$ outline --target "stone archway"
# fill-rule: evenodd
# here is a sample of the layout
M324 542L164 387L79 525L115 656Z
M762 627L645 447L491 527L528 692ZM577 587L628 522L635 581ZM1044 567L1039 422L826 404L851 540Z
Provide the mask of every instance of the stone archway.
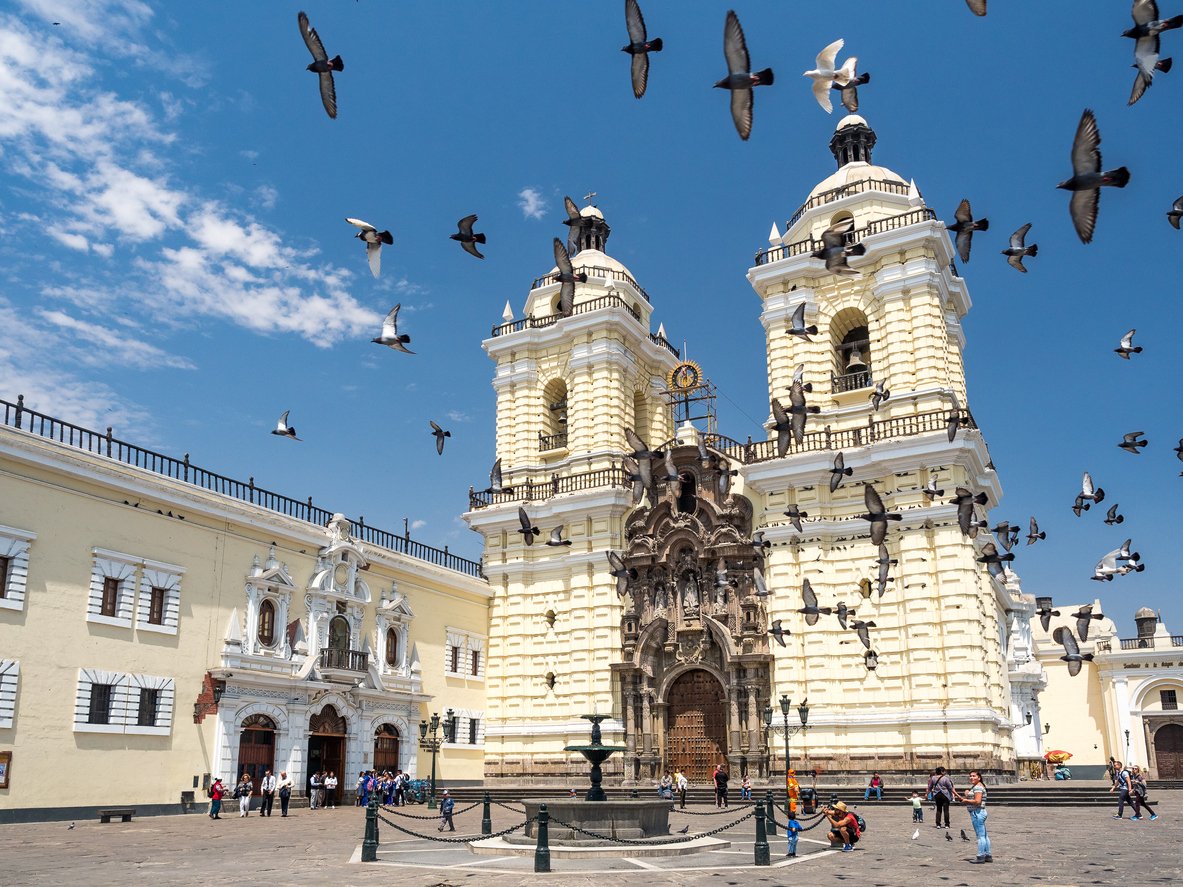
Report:
M1183 725L1172 723L1160 727L1154 734L1154 749L1157 779L1183 779Z
M716 677L704 669L689 669L676 678L669 689L666 701L667 705L666 753L668 769L682 771L691 782L703 784L708 783L715 764L725 762L728 749L726 697L722 686Z

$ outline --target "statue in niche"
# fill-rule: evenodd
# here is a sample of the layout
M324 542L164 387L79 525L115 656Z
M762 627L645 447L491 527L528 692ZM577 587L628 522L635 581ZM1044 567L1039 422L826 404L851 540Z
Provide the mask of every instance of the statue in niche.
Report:
M668 602L666 586L664 582L659 581L654 584L653 604L654 614L657 615L664 614L668 606Z
M699 587L695 570L687 568L683 570L679 582L679 592L682 602L683 611L687 614L695 614L699 611L700 603Z

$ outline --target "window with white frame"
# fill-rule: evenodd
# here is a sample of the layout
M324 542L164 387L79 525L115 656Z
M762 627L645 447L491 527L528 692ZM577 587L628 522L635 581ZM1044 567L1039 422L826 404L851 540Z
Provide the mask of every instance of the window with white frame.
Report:
M17 689L19 678L19 662L14 660L0 660L0 728L12 728L14 721Z
M449 627L446 631L446 643L444 656L445 673L449 676L462 677L472 680L483 680L485 671L484 636Z
M484 744L484 716L482 711L470 710L453 711L452 729L448 733L451 741L447 744L461 747L468 746L480 746Z
M137 567L141 559L127 555L95 548L93 552L94 556L87 608L87 621L131 628Z
M30 546L36 535L26 531L0 525L0 608L22 610L25 598Z
M92 732L152 735L168 735L171 731L175 694L175 683L172 678L114 672L97 669L80 669L74 716L74 732Z
M137 630L171 634L177 634L179 624L181 578L184 572L183 568L144 560L139 580L139 591L136 618Z

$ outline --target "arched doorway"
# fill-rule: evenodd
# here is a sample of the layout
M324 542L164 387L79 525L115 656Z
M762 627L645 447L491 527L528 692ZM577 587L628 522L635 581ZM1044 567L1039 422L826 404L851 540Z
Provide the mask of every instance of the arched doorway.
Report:
M399 733L396 727L390 724L381 724L375 732L373 768L380 773L388 770L392 773L399 769Z
M306 775L306 789L312 774L318 772L333 773L337 775L341 787L350 783L343 771L345 756L345 740L347 733L347 723L345 718L339 714L333 705L328 704L318 713L311 716L309 722L308 771Z
M1183 725L1175 724L1167 724L1157 730L1154 736L1154 742L1156 769L1156 778L1160 780L1165 779L1183 779Z
M691 782L707 783L715 765L726 760L727 746L727 723L725 698L722 685L713 675L702 669L693 669L682 674L675 680L668 693L667 759L669 768L681 770Z
M236 782L243 772L250 774L254 788L252 793L256 796L260 794L262 780L267 770L274 772L274 763L276 724L268 717L261 714L253 714L242 721L238 757L238 767L232 776Z

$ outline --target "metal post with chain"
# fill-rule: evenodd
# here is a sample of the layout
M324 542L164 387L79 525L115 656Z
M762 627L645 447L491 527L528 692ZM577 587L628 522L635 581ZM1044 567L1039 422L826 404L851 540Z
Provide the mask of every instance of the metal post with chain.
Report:
M548 826L549 814L546 804L541 804L537 817L538 832L534 863L534 872L539 873L547 873L551 872L550 859L550 853L548 841Z
M763 805L756 805L755 810L755 816L756 832L754 848L754 865L759 866L770 866L770 852L765 825L765 811Z

